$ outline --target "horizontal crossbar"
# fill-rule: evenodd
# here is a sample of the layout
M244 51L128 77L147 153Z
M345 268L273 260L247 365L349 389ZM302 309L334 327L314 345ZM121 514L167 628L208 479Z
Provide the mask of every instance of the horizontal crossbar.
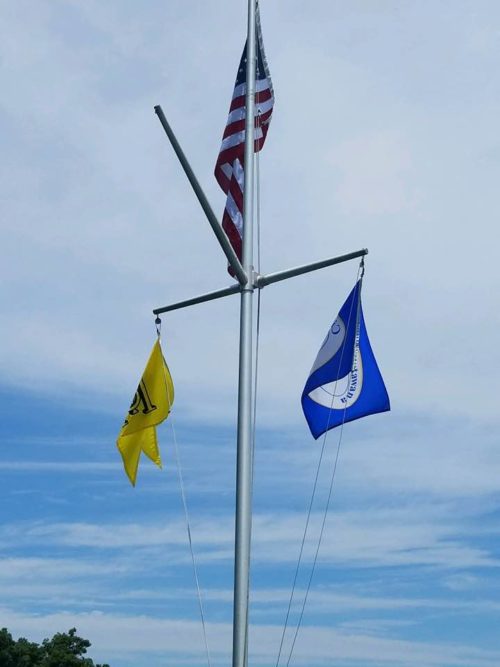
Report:
M275 273L259 276L256 281L256 287L261 288L270 284L327 267L367 255L369 250L363 249L358 251L335 257L322 260Z
M322 260L283 271L265 275L257 275L253 282L253 288L260 289L266 286L283 280L354 259L365 256L368 252L367 248L343 255ZM193 298L177 302L170 305L154 309L153 312L156 315L224 297L241 292L243 288L240 284L233 284L235 285L203 294Z
M217 299L240 292L240 284L235 284L229 287L214 291L189 299L185 300L166 306L152 310L155 315L183 308L189 306Z

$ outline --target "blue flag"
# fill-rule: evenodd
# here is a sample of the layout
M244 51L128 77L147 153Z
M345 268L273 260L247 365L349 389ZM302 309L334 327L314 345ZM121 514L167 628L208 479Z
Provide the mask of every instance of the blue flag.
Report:
M302 407L312 435L316 439L328 430L342 424L368 415L390 410L389 398L368 339L361 303L361 280L359 280L348 297L331 327L319 351L308 378L302 394Z

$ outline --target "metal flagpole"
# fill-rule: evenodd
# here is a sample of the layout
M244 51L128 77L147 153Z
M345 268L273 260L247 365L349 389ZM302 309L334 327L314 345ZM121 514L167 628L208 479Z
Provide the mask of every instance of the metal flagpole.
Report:
M258 275L254 272L253 261L254 148L254 126L256 59L256 12L257 0L248 0L248 19L246 65L246 103L244 165L242 262L238 259L224 231L218 222L194 173L160 107L156 105L155 110L221 247L238 280L237 284L158 308L153 311L156 315L227 296L240 292L240 326L236 491L235 550L233 625L233 648L232 667L247 667L249 581L252 517L252 439L254 426L253 422L252 311L254 290L301 275L360 257L369 252L365 249L266 275Z
M241 289L238 406L236 506L234 584L233 621L233 667L246 667L247 659L249 582L252 511L251 505L252 495L251 447L253 426L252 421L252 314L254 283L253 278L253 210L254 188L254 122L256 55L256 36L255 29L256 0L248 0L248 21L246 61L245 139L244 162L244 186L242 264L247 277L247 282Z

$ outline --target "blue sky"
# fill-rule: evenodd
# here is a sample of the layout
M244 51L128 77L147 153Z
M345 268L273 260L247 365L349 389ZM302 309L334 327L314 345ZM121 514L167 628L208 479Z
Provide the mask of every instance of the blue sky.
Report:
M163 319L164 350L177 388L174 414L159 430L165 469L143 463L135 490L127 483L114 441L154 338L152 308L229 284L224 259L154 116L153 105L161 103L217 212L225 203L212 175L245 33L245 2L22 0L0 3L2 27L0 125L2 129L0 368L1 433L0 625L35 640L75 626L93 642L91 657L118 666L206 665L174 457L173 422L180 448L214 667L230 662L238 303L236 296L173 314ZM391 397L393 412L346 425L334 497L310 597L291 665L351 667L498 667L500 486L498 304L500 281L496 260L498 234L500 8L494 1L396 2L391 0L305 3L260 0L264 37L276 94L275 113L261 161L262 271L267 272L368 246L363 300L368 331ZM263 290L255 488L250 653L253 664L274 664L319 451L299 410L302 387L323 336L355 280L357 266L353 262ZM311 528L317 533L337 438L332 431ZM299 577L299 592L304 590L307 571Z

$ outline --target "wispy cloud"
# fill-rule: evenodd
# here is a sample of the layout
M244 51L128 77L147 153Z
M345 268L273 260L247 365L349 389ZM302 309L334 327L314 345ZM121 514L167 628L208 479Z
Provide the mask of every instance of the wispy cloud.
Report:
M172 621L144 616L125 616L97 613L70 615L62 613L41 616L33 616L18 614L4 608L1 615L16 634L26 634L40 638L40 624L50 633L66 626L76 623L81 633L94 638L93 654L102 659L111 659L126 652L132 655L120 664L132 664L132 661L147 660L149 664L156 665L166 657L175 660L178 655L197 665L203 661L203 651L199 625L189 621ZM479 667L494 667L499 658L498 652L470 648L463 644L451 645L378 638L352 630L346 631L318 627L303 629L294 661L300 664L331 664L331 660L344 660L376 666L386 664L417 665L421 667L462 666L473 664ZM279 626L254 625L251 629L254 649L251 653L251 659L258 664L266 664L275 657L279 639ZM229 658L231 628L230 624L208 624L208 630L212 653L218 666Z
M75 473L86 473L90 472L97 473L104 473L117 470L119 464L79 461L68 462L54 461L0 461L0 470L11 471L36 472Z
M316 2L314 12L297 0L290 0L285 13L280 3L262 3L265 38L278 98L273 123L260 164L262 271L266 272L366 246L369 250L363 299L369 334L392 399L393 413L346 425L334 497L295 662L382 667L498 667L498 534L500 349L495 343L500 323L495 301L500 285L494 250L497 237L499 164L498 108L499 10L495 3L424 3ZM0 366L2 381L2 502L0 506L0 585L3 595L2 625L36 639L75 625L113 665L203 664L203 647L191 590L192 574L175 474L171 420L160 430L164 472L143 465L136 490L128 488L113 442L155 335L151 308L228 284L226 263L152 112L160 101L217 212L224 200L212 175L244 33L243 2L60 2L21 0L0 6L2 72L1 261ZM275 656L287 586L292 579L318 454L300 412L300 393L321 339L352 285L357 266L345 265L267 288L261 298L258 433L255 456L252 662L268 665ZM233 539L238 300L234 297L174 313L163 321L164 348L177 387L174 414L192 519L192 532L209 614L215 665L229 662ZM305 555L309 564L337 438L332 432Z
M344 565L353 564L359 567L427 565L447 568L496 567L500 565L493 552L471 544L462 523L453 520L453 506L438 508L413 507L368 509L335 512L329 517L320 553L320 560ZM184 561L188 555L185 550L186 526L180 519L159 522L98 524L80 523L40 523L32 525L3 527L5 539L22 543L84 547L92 550L173 547L170 556L174 562ZM259 563L292 562L296 559L305 517L302 513L283 512L278 514L254 514L254 560ZM191 530L200 561L209 562L231 559L233 546L233 518L229 515L222 519L196 518L192 523ZM313 513L304 557L312 559L322 519L321 513Z

